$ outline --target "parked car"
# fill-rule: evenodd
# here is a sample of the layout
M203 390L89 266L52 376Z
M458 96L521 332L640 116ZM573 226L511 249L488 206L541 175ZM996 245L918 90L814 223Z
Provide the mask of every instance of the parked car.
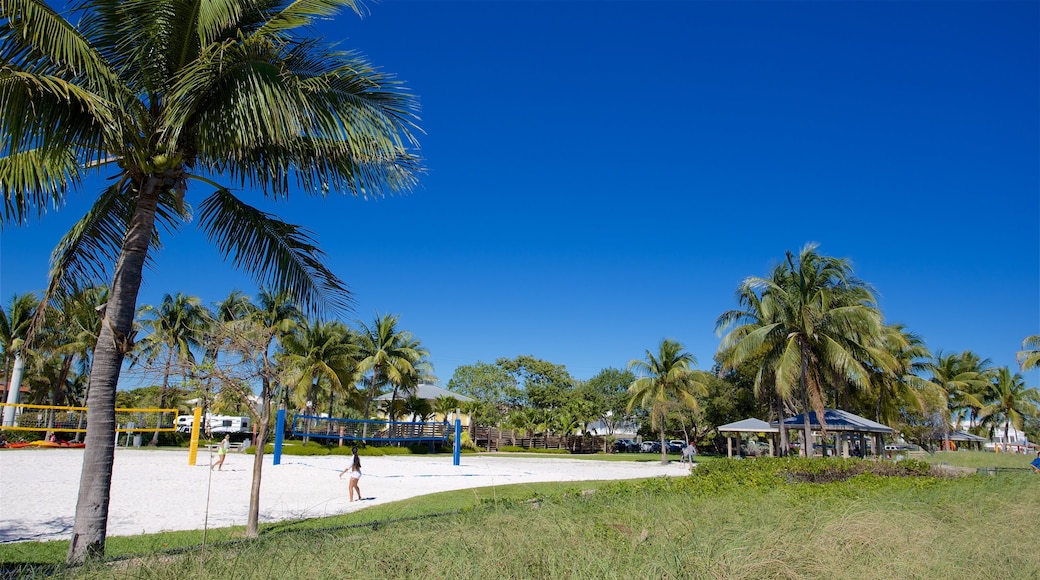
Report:
M669 440L667 443L668 449L668 453L682 454L681 453L686 444L683 440Z
M639 445L630 439L622 438L614 442L614 451L619 453L630 452L634 452L639 450Z
M661 445L659 441L644 441L641 446L641 451L645 453L661 453Z

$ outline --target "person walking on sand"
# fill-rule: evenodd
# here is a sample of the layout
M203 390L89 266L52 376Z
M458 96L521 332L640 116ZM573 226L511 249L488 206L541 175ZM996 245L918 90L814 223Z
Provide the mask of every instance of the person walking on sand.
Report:
M349 502L355 501L355 491L358 501L362 499L358 485L359 480L361 476L361 464L358 452L358 447L352 447L353 458L351 464L340 473L340 479L345 473L350 472L349 491Z
M218 458L217 462L211 465L211 471L215 466L219 472L221 470L229 448L230 440L230 435L226 434L218 447Z

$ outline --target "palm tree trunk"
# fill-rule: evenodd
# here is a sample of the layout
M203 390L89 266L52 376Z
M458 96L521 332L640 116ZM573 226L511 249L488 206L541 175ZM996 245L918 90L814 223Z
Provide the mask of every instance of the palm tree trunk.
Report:
M158 177L149 175L144 185L116 264L110 294L94 354L94 362L91 369L87 416L87 430L79 490L72 535L66 560L68 564L81 564L87 559L104 555L115 443L115 397L124 356L132 347L132 328L143 271L153 231L158 198Z
M159 408L166 408L166 401L168 386L170 371L172 364L173 351L171 349L167 354L167 359L165 365L163 381L160 392ZM157 447L159 442L159 432L161 415L157 420L156 429L148 446Z
M808 400L806 375L807 369L807 357L803 346L801 360L801 372L800 383L802 392L803 404L803 455L806 457L812 457L814 453L814 441L812 435L809 418L810 409ZM822 417L817 419L822 422Z
M786 418L784 408L784 402L778 391L776 391L777 403L777 413L779 428L780 449L779 454L780 457L785 457L789 455L790 448L789 443L788 434L785 423Z

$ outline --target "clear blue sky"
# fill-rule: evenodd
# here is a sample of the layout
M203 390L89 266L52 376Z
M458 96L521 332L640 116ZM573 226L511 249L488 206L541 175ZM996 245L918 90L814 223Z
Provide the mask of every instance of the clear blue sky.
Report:
M314 231L334 270L356 294L355 318L372 321L376 313L391 313L430 350L437 375L445 385L457 366L528 354L565 366L576 378L587 379L605 367L623 367L668 336L682 342L707 369L719 342L713 324L720 313L735 306L733 292L744 277L765 274L789 251L817 241L822 253L851 259L858 276L877 287L886 321L904 323L935 351L972 350L999 365L1013 366L1024 336L1040 333L1040 2L791 2L423 1L387 0L369 6L365 19L345 13L321 31L403 79L422 101L422 153L429 171L414 194L375 201L294 199L278 205L252 201ZM165 292L182 292L217 302L235 287L255 296L256 286L224 265L191 226L166 242L143 286L140 303L156 303ZM0 245L0 297L6 306L13 294L44 288L49 251L98 188L92 185L65 208L23 228L5 228ZM205 192L196 184L187 201L197 203Z

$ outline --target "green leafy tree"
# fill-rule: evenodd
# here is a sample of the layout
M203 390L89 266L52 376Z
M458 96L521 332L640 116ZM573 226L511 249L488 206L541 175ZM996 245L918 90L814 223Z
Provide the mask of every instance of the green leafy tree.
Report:
M345 9L360 10L353 0L282 2L239 0L218 3L163 0L85 0L60 14L43 0L6 0L0 4L0 96L0 188L4 223L23 223L61 201L91 171L118 166L93 206L57 247L47 296L66 291L73 282L102 277L112 265L109 301L92 368L87 435L79 497L67 561L75 564L104 551L114 447L114 399L123 358L132 346L131 330L144 266L163 229L171 233L190 220L198 224L226 257L270 286L290 291L294 300L306 309L346 308L349 297L344 285L323 263L321 254L305 231L249 205L210 176L219 175L278 200L295 190L312 196L340 192L368 197L412 188L420 167L410 151L416 104L398 83L357 55L299 33ZM186 199L191 179L208 185L214 192L200 203L195 220Z
M595 409L598 413L596 418L602 421L607 431L608 435L612 436L619 425L635 418L627 413L627 405L629 400L628 387L636 378L634 374L627 370L623 370L610 367L603 369L594 376L580 385L576 390L576 396L595 402Z
M497 365L511 375L518 390L509 393L507 388L506 397L513 399L510 406L530 406L550 412L563 407L567 402L574 387L574 381L565 367L524 354L513 359L501 358L496 361Z
M462 408L470 417L470 435L473 436L473 429L477 424L489 426L499 425L503 422L510 409L505 405L505 396L508 391L516 388L516 379L504 369L497 365L481 362L471 365L464 365L457 367L446 388L475 400L463 404Z
M659 431L661 447L661 464L667 464L666 425L666 412L670 403L674 402L692 409L699 407L696 396L706 394L703 373L692 368L696 363L696 358L675 340L666 339L661 342L657 355L647 349L645 360L635 359L629 362L628 370L640 376L629 387L630 400L628 404L628 411L638 405L651 411L652 427Z

